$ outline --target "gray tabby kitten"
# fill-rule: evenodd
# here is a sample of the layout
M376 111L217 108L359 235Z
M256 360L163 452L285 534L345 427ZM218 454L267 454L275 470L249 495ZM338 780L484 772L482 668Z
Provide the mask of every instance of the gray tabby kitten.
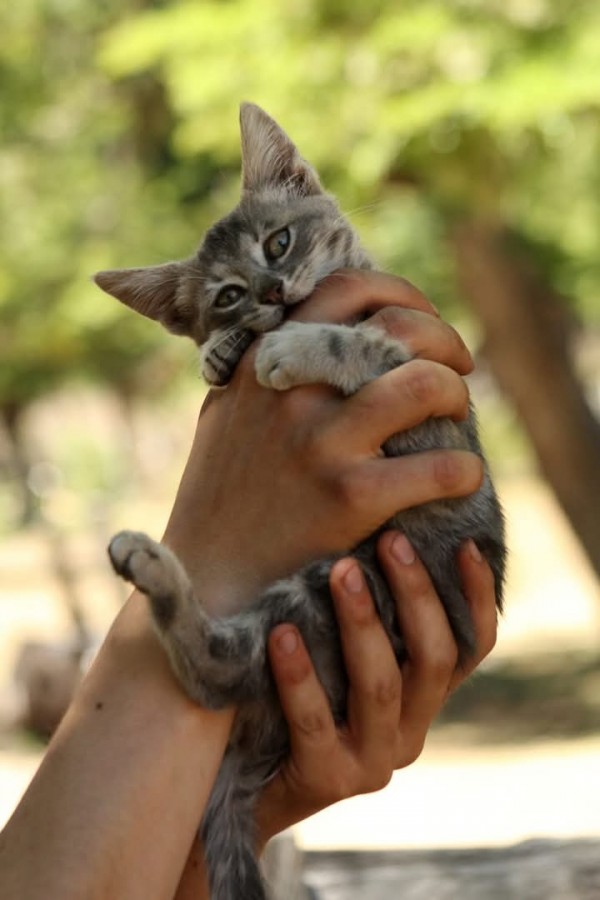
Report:
M247 103L241 107L243 186L240 205L208 231L197 253L188 260L152 267L98 273L95 280L102 288L145 316L158 320L172 332L191 336L202 349L202 372L210 385L225 386L245 349L262 332L255 372L261 384L280 390L308 383L326 383L349 395L379 375L411 359L406 347L373 326L285 323L287 308L305 299L325 276L340 268L371 268L371 262L332 197L323 192L318 177L277 124L259 108ZM250 597L237 614L221 619L208 617L182 566L172 552L141 533L123 532L115 537L108 548L114 569L148 596L157 631L183 689L197 702L212 709L234 704L239 707L234 730L201 827L213 900L263 900L266 896L255 854L254 809L257 793L275 772L288 751L288 734L270 674L265 648L268 634L277 623L290 622L299 627L339 723L345 718L347 682L328 584L332 559L316 562L267 589L261 597ZM387 524L404 532L423 561L442 600L463 658L474 650L474 632L455 563L456 550L466 538L474 539L494 571L498 602L501 606L505 554L502 514L487 469L480 491L468 498L438 501L400 513ZM438 448L466 448L482 455L473 412L465 423L439 417L391 438L383 449L390 456ZM388 587L377 565L375 535L349 551L359 560L383 622L400 662L406 655Z

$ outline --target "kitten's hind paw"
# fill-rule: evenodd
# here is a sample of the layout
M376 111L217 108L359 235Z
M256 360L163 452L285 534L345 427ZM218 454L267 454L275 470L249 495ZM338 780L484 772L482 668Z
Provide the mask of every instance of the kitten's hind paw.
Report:
M116 535L109 544L108 551L114 571L149 597L154 615L158 625L164 629L171 623L175 616L177 608L191 591L191 584L181 564L169 549L140 532L124 531Z
M141 590L148 586L148 571L151 566L159 557L160 547L153 540L143 533L130 531L122 531L112 538L108 548L109 558L116 573L126 580L132 583Z

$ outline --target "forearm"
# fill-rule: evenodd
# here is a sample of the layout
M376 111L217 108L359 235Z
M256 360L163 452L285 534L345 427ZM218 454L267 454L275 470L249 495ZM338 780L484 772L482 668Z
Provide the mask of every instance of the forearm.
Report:
M121 613L50 746L39 771L0 839L1 896L26 900L49 897L124 900L173 897L228 739L233 712L213 713L199 708L186 699L172 676L165 657L150 627L144 600L135 594Z

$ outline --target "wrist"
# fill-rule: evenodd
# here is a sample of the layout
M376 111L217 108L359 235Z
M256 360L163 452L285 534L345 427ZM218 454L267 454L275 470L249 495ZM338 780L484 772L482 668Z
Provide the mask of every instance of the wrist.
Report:
M209 615L224 616L237 612L258 596L265 585L260 578L261 567L257 559L256 547L252 558L252 548L248 546L248 553L231 527L229 533L220 533L218 542L211 536L209 525L196 521L175 508L166 529L161 542L173 552L183 566L192 585L196 602L200 603Z
M188 697L172 670L168 657L154 628L147 599L139 591L134 591L115 619L75 699L78 707L109 711L121 706L131 709L133 715L141 715L143 709L154 717L168 720L169 726L179 729L179 725L192 731L206 727L208 719L218 718L222 713L204 709ZM233 715L227 710L226 718Z

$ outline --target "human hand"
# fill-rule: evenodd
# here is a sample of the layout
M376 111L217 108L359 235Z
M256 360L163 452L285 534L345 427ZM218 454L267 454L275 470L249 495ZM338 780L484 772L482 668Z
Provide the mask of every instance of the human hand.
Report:
M404 280L373 272L341 272L330 277L294 313L295 318L341 322L371 312L376 323L404 341L417 358L383 376L348 399L323 386L306 386L282 393L259 387L254 374L252 348L244 357L226 391L217 394L200 417L193 446L164 539L183 562L204 603L215 611L226 612L255 597L267 584L294 571L313 558L347 551L398 511L436 498L462 496L477 490L482 476L481 460L465 451L431 451L394 459L382 458L380 446L394 433L410 428L431 416L445 415L460 419L467 415L468 393L461 377L472 368L469 354L455 331L440 320L427 300Z
M291 750L286 762L261 795L257 820L261 848L277 832L340 800L381 789L389 782L394 770L408 766L421 754L430 725L451 693L483 659L495 645L497 617L492 572L471 541L461 548L457 560L477 639L477 653L458 668L458 651L441 603L421 562L415 558L407 539L396 532L386 532L379 541L379 558L395 599L398 618L409 656L399 668L356 561L349 559L338 560L331 573L331 584L349 680L347 724L337 729L324 691L320 684L296 628L286 623L274 628L269 640L269 657L290 732Z

